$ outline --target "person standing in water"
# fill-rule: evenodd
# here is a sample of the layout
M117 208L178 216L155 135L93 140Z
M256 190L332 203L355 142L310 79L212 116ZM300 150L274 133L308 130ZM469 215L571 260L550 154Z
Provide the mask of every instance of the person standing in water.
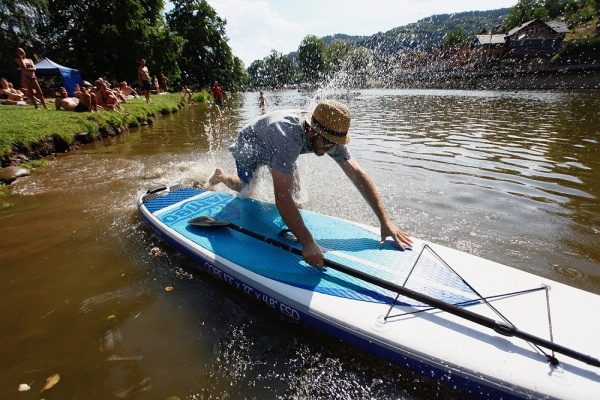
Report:
M39 108L36 101L36 96L47 110L48 108L42 90L35 74L36 68L32 60L27 58L25 51L21 48L17 48L17 57L15 60L21 70L21 83L27 92L26 95L37 110Z
M264 114L265 112L265 108L267 104L267 102L265 98L264 97L263 91L260 91L259 98L259 108L260 108L262 113Z
M216 104L218 108L220 114L221 114L221 110L223 106L223 91L221 87L218 83L218 81L215 81L213 86L211 90Z

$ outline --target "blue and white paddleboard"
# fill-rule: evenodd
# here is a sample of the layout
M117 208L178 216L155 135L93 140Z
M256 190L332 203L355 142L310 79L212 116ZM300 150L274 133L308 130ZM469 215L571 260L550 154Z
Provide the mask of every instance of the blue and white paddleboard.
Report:
M307 265L293 252L301 247L292 240L278 235L286 228L274 204L227 194L177 186L156 188L139 196L138 207L143 219L160 237L197 262L209 272L293 319L316 327L401 366L449 384L478 397L587 399L600 398L600 365L595 357L600 356L600 320L596 314L600 308L600 296L462 252L416 239L412 250L400 251L392 241L380 246L378 229L307 211L301 211L304 221L332 265L341 265L356 272L353 277L331 266L321 271ZM244 228L245 232L226 227L202 227L188 222L203 215ZM449 307L431 308L427 298ZM479 322L479 318L497 322L491 325ZM374 277L375 282L363 280L360 276Z

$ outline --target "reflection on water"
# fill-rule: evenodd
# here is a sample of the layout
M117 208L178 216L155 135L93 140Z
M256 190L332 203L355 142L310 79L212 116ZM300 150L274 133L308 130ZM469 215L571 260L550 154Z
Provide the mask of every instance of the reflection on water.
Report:
M204 182L217 164L233 171L233 161L226 150L241 126L259 113L257 92L230 97L225 119L219 119L216 110L201 104L158 119L155 124L63 156L11 186L13 207L0 211L1 292L0 314L5 322L2 327L0 398L14 398L19 384L34 382L32 392L38 392L46 378L58 372L62 379L47 395L56 398L244 398L463 398L463 394L349 348L331 338L283 318L244 295L197 270L194 264L163 244L138 219L135 204L138 192L159 183ZM353 114L351 152L373 177L396 224L415 235L600 294L599 245L600 225L598 135L600 98L593 92L380 91L352 92L347 100ZM300 164L303 188L311 210L374 225L378 222L333 161L305 155ZM303 108L315 102L310 96L290 91L267 93L268 109ZM259 197L272 199L267 177L259 186Z

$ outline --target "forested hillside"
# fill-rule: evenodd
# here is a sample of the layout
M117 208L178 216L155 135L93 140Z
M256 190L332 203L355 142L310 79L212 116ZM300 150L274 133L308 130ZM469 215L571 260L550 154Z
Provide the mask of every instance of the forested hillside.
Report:
M430 51L441 47L448 32L458 29L462 30L465 37L473 37L477 34L486 32L497 26L501 25L509 14L510 8L488 11L475 11L450 14L433 15L410 24L392 29L386 32L380 32L367 37L353 37L349 36L345 39L343 35L336 35L330 38L345 40L353 47L363 46L383 56L409 50L424 51ZM332 40L325 37L325 44Z

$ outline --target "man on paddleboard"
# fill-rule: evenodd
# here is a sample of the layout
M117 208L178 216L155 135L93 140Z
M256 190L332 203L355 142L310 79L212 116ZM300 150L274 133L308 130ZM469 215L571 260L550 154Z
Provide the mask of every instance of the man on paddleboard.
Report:
M267 165L272 173L276 206L284 222L302 245L302 257L310 265L320 268L324 267L324 255L304 223L294 197L294 192L299 186L295 177L297 173L296 162L300 154L313 153L319 156L327 154L334 159L352 182L375 213L381 224L381 243L391 236L401 249L412 246L410 235L398 229L390 220L376 187L369 176L351 156L346 146L350 141L350 111L346 105L334 100L326 100L320 102L312 113L300 110L278 110L261 116L242 128L235 143L230 150L236 161L237 175L228 174L218 167L208 182L212 186L222 183L233 190L239 192L252 181L258 168L263 165Z

